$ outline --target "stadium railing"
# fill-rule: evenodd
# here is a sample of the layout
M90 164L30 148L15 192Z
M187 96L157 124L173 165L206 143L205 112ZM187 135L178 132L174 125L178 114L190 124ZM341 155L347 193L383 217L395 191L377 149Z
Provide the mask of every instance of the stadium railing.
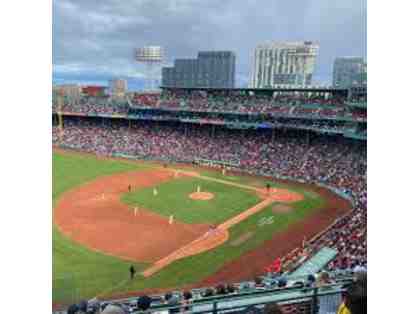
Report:
M351 107L363 108L366 109L367 107L367 103L366 101L358 102L349 101L345 103L347 105Z
M276 303L283 307L288 307L292 306L301 307L303 311L299 309L296 313L308 313L313 314L318 313L319 309L327 308L335 312L342 300L341 295L344 290L346 285L352 282L352 277L348 276L341 276L335 283L318 287L305 285L303 278L293 276L293 286L284 288L260 288L254 287L241 289L239 293L235 293L226 295L217 295L209 297L205 297L199 296L199 292L205 289L196 289L191 291L193 295L193 302L186 305L182 304L168 305L162 303L162 296L151 296L152 302L150 308L145 312L150 313L190 312L197 313L232 313L240 311L250 307L262 308L269 303ZM104 303L132 305L131 313L137 314L144 313L137 309L135 303L138 298L131 298L108 301ZM181 292L172 292L173 296L181 296Z

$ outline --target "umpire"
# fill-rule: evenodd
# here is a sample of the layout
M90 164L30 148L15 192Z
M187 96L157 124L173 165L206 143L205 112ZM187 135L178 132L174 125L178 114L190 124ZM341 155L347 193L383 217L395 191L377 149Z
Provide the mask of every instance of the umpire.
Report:
M133 265L131 265L129 269L130 275L130 279L132 280L134 278L136 271Z

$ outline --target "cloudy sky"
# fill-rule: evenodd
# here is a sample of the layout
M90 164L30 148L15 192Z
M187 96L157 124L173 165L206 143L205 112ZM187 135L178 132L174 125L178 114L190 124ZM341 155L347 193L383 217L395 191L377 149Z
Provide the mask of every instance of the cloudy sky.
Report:
M336 56L366 56L366 21L367 9L365 0L175 0L53 0L53 81L58 84L69 82L100 84L107 84L108 79L116 77L127 77L131 85L141 86L144 68L133 61L133 48L148 45L160 45L165 48L168 65L176 58L196 57L198 50L233 50L237 55L236 73L238 86L246 86L250 74L252 53L257 44L272 41L288 41L305 40L318 41L320 45L314 80L318 83L330 83L332 78L332 63Z

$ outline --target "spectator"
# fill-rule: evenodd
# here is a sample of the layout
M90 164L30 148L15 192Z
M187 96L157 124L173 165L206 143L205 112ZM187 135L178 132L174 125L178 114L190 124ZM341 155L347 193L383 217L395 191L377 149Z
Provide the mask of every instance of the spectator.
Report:
M116 304L108 304L101 313L102 314L128 314L128 312L122 305Z
M327 290L326 286L333 283L328 273L324 271L319 274L319 276L316 285L319 289L318 290L319 295L318 299L319 307L319 314L335 314L338 309L338 307L341 302L341 296L333 294L331 295L320 295Z
M138 298L137 302L137 306L139 310L144 311L148 310L151 304L152 300L150 297L145 295Z
M191 311L192 309L192 307L190 305L192 304L193 298L192 300L193 297L190 291L185 291L183 294L182 311L184 312Z
M205 291L203 296L205 297L209 297L214 296L214 292L212 288L207 288Z
M164 297L164 302L165 304L171 306L169 307L174 307L180 305L179 303L179 299L176 297L171 294L173 293L166 293ZM180 310L179 308L169 309L169 313L176 313L180 312Z
M342 301L339 307L338 306L337 314L351 314L350 310L347 308L346 303L346 293L343 293L342 297Z
M366 277L363 276L361 279L353 283L348 289L346 295L345 302L344 302L347 308L351 314L367 314L367 290Z
M216 294L219 295L223 295L227 294L227 289L226 291L225 285L221 284L219 284L216 288Z
M227 284L226 291L227 289L227 293L231 294L236 292L236 290L235 286L231 284Z
M72 304L72 306L71 304L67 310L67 314L77 314L77 313L79 310L79 306L76 304Z
M83 300L79 303L78 308L79 306L79 312L80 314L83 313L87 313L88 304L87 301Z
M328 285L332 283L331 279L328 273L329 272L324 271L322 272L321 272L317 281L317 286L320 287Z
M269 303L264 307L264 311L262 311L266 314L283 314L283 312L280 307L277 303Z
M256 289L257 288L263 288L264 286L263 281L261 277L255 277L254 281Z

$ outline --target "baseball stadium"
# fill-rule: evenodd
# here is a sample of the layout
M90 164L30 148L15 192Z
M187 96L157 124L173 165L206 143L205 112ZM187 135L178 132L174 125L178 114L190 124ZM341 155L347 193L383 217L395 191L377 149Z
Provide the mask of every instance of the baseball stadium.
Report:
M163 86L158 93L136 93L118 100L105 95L86 95L76 100L59 93L53 93L52 117L53 165L53 302L57 312L73 304L84 304L91 312L110 303L129 308L130 313L174 313L192 309L196 313L238 312L249 307L262 307L269 303L280 304L284 313L317 313L324 302L339 305L343 291L367 265L366 227L367 109L367 88L299 88L279 89L175 88Z

